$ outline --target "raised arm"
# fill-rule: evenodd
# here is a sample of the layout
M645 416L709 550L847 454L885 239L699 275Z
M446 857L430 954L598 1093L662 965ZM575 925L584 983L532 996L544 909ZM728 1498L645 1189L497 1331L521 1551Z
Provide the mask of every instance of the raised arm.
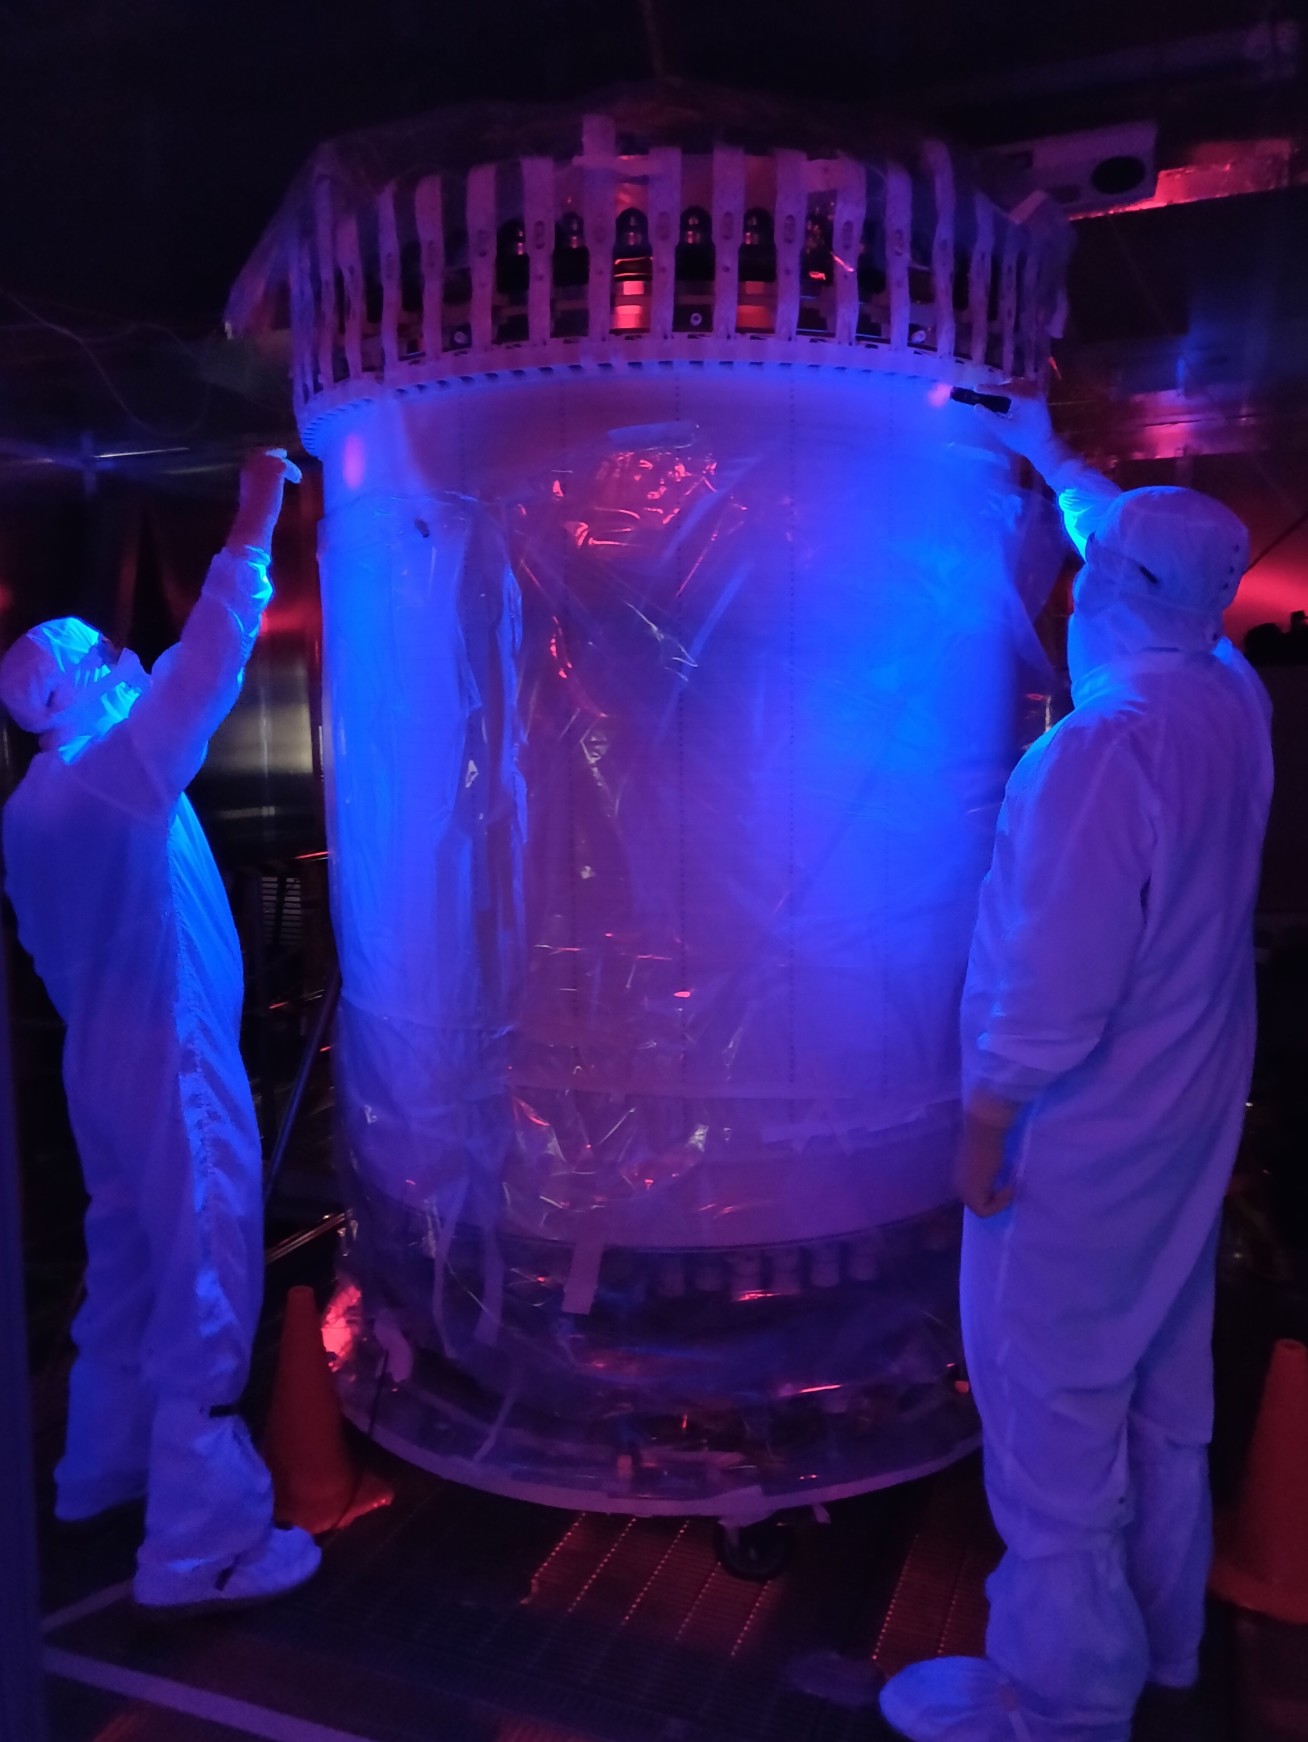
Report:
M1047 404L1043 398L1014 392L1008 415L987 414L993 419L989 427L1005 447L1027 459L1056 493L1067 533L1080 555L1084 556L1087 539L1095 531L1108 505L1121 493L1118 487L1082 459L1054 432Z
M224 548L213 558L200 596L187 621L179 641L156 662L149 689L142 695L123 726L159 798L171 803L184 791L203 763L210 738L235 703L272 589L267 577L272 533L280 510L285 481L299 482L300 473L280 449L251 456L242 470L238 511Z

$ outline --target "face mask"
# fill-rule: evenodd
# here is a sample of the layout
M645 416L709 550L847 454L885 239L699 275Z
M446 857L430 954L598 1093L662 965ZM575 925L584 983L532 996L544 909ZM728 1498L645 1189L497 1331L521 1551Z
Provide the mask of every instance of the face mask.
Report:
M129 649L124 649L113 668L113 676L117 681L109 693L115 707L121 709L121 717L125 718L130 709L150 685L150 679L136 654Z
M56 744L65 745L80 739L90 739L102 736L126 718L150 681L137 656L129 649L117 655L106 641L86 659L99 658L99 668L89 682L80 685L75 699L52 723L51 736Z
M1095 675L1113 663L1146 652L1194 653L1211 651L1220 636L1220 619L1168 608L1133 593L1118 591L1119 576L1111 552L1096 560L1092 544L1073 586L1073 614L1068 623L1067 649L1073 701L1080 705L1097 687Z

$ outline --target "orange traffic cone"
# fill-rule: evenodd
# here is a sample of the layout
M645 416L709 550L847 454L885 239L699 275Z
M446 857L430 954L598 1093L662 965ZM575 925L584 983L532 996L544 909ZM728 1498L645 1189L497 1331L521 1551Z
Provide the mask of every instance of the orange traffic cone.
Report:
M313 1289L298 1285L288 1291L274 1389L265 1434L264 1454L273 1478L275 1517L283 1523L295 1524L316 1535L338 1528L367 1512L389 1503L394 1493L386 1481L357 1465L347 1448L341 1412L321 1336Z
M1308 1624L1308 1346L1284 1339L1275 1345L1236 1510L1218 1525L1216 1555L1209 1582L1214 1594L1232 1603L1289 1623Z

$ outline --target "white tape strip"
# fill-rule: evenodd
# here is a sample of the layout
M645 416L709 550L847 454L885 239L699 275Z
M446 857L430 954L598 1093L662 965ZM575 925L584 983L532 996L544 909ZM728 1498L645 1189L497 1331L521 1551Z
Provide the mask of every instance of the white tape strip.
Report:
M366 1737L283 1714L243 1701L116 1665L111 1665L54 1647L47 1647L44 1656L46 1671L89 1686L216 1723L269 1742L370 1742Z
M583 1223L581 1231L574 1243L571 1265L564 1287L562 1305L565 1313L583 1316L589 1313L594 1302L605 1245L602 1229L593 1218L590 1223Z

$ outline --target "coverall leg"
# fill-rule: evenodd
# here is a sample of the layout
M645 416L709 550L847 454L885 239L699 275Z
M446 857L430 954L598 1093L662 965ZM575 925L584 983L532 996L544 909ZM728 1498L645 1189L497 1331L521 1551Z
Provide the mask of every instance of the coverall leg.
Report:
M1015 1301L1038 1313L1042 1306L1023 1286L1001 1216L981 1225L969 1218L963 1273L964 1312L970 1375L986 1429L985 1488L1007 1553L989 1583L988 1659L1017 1693L1034 1742L1125 1742L1137 1699L1147 1679L1182 1687L1196 1679L1203 1622L1203 1589L1211 1539L1205 1449L1211 1423L1210 1359L1213 1280L1212 1241L1135 1372L1115 1386L1077 1387L1075 1347L1065 1349L1065 1383L1050 1385L1021 1359L1022 1338L1005 1319ZM1043 1328L1042 1340L1057 1342L1057 1329Z

